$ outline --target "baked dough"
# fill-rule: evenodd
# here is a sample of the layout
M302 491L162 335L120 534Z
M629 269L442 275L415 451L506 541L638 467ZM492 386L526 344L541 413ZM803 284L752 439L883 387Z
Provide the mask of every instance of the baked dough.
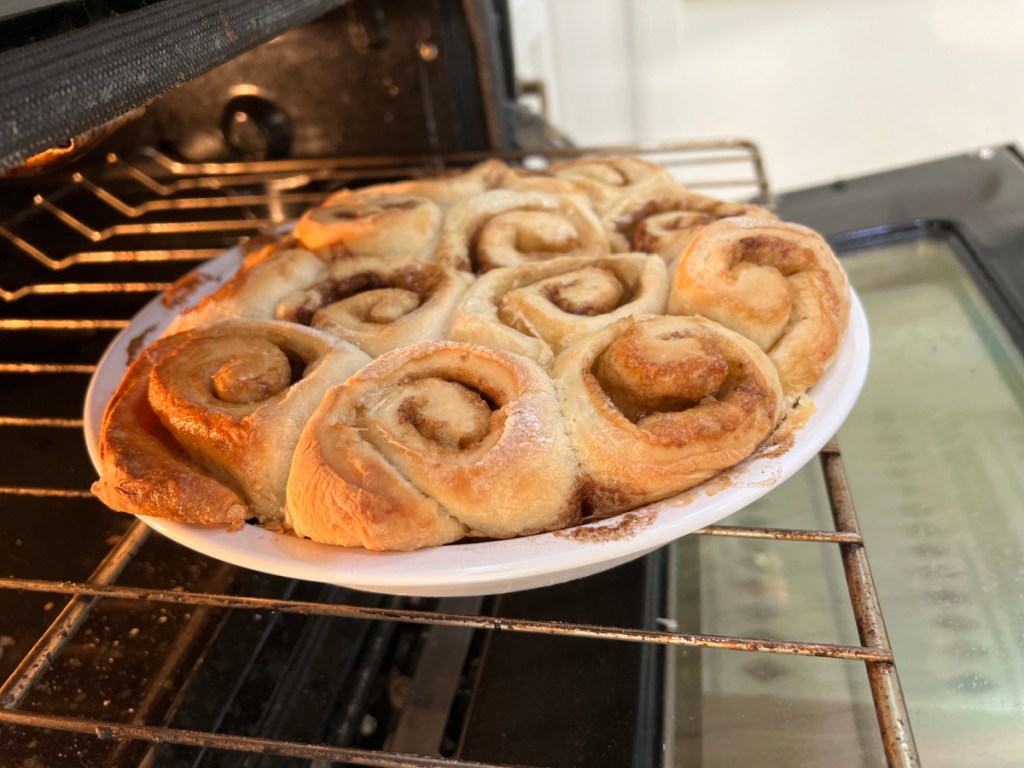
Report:
M280 525L284 520L284 492L294 448L303 427L330 385L347 378L370 359L342 340L302 326L274 322L240 321L219 324L166 337L149 347L130 368L104 416L99 445L103 477L93 485L93 492L115 510L195 522L223 522L235 526L254 516L263 524Z
M551 371L558 389L569 434L584 477L584 513L604 517L685 491L743 460L772 433L782 413L783 397L776 370L757 346L739 335L701 317L625 318L577 342L556 358Z
M441 340L447 337L451 314L471 281L466 274L432 263L408 259L354 258L330 264L321 280L284 298L274 310L277 319L301 322L344 338L375 357L388 351L426 340Z
M163 335L170 335L226 320L245 319L274 320L276 307L290 295L321 280L327 271L327 264L311 251L295 248L279 250L264 246L256 251L243 263L241 270L210 295L199 301L194 308L185 310L174 319Z
M752 218L723 219L701 230L678 260L668 305L669 314L684 315L699 314L737 331L758 344L777 368L785 393L792 401L815 383L838 356L847 327L851 298L847 276L826 241L816 232L796 224Z
M664 312L668 293L668 276L663 260L644 254L623 254L599 258L573 257L559 258L491 271L479 278L461 301L453 317L450 336L454 340L472 342L523 354L545 365L549 364L556 354L575 340L623 317Z
M660 165L634 157L622 156L583 158L554 163L546 170L557 178L575 183L588 195L596 212L603 214L624 198L648 188L675 184L671 173Z
M667 262L672 262L703 227L722 218L742 216L775 219L774 214L760 206L722 200L698 193L675 183L645 185L620 199L604 213L603 222L613 248L620 251L631 250L660 254Z
M471 281L470 275L437 264L403 257L354 257L326 263L310 251L293 249L265 257L224 284L219 290L199 303L195 309L183 313L170 326L168 334L234 318L280 320L321 329L349 341L372 356L425 340L446 339L452 312Z
M431 200L445 212L456 204L488 191L503 189L560 194L578 192L579 188L573 183L555 178L548 174L513 168L496 158L478 163L465 171L455 171L427 178L380 184L353 190L342 190L333 194L326 199L324 205L343 203L355 196L365 195L384 196L411 196Z
M498 350L450 342L418 344L380 357L343 385L331 390L307 426L298 445L288 488L288 521L297 533L325 543L379 550L405 550L448 543L467 536L504 538L560 528L579 518L576 465L563 424L554 387L547 373L533 361Z
M177 521L204 524L225 524L236 530L253 514L243 495L192 459L160 421L148 401L148 386L154 362L162 356L163 348L154 345L143 352L130 367L106 410L98 448L101 466L101 476L90 489L102 502L116 511L155 516Z
M600 222L582 195L501 189L484 193L454 205L447 213L435 257L436 262L461 270L482 273L493 269L564 256L604 256L610 253L609 242Z
M420 196L364 193L351 193L331 203L310 209L296 224L293 235L302 246L317 253L326 260L362 256L401 257L424 260L430 258L436 247L442 219L441 209L432 201Z

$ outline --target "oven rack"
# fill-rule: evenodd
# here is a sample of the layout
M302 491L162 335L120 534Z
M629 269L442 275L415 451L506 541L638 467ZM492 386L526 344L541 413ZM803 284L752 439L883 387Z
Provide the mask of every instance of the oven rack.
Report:
M0 334L75 334L119 330L129 323L125 316L79 317L58 309L60 300L84 296L138 297L137 306L173 285L174 275L220 252L243 236L271 232L337 186L431 173L471 163L495 154L463 153L459 155L183 164L149 148L128 159L108 154L103 168L71 174L68 184L32 196L31 203L0 224L0 259L17 259L26 265L21 283L0 285L0 304L16 310L21 302L43 302L22 316L0 312ZM822 657L864 664L888 766L915 766L921 764L837 442L831 441L819 454L835 529L817 530L721 525L709 526L696 534L805 542L838 546L861 646L684 633L670 626L660 630L493 617L440 610L412 610L244 596L211 592L134 587L117 581L151 534L141 521L133 522L86 581L69 582L31 578L0 577L0 589L64 596L67 603L0 688L0 724L90 734L99 739L169 743L323 761L379 766L477 766L483 763L182 729L136 722L126 723L25 710L20 706L103 598L176 605L466 628L491 632L522 632L669 647L712 648L747 652ZM742 138L553 150L544 153L506 152L499 157L528 165L583 155L645 155L671 168L683 182L694 189L726 189L770 207L774 201L757 145ZM92 361L0 361L0 374L22 376L91 375L97 367ZM0 412L0 429L79 430L81 418ZM61 500L92 497L87 489L11 485L0 487L0 496ZM123 280L117 269L156 269L157 277ZM58 282L55 273L66 272L75 278Z

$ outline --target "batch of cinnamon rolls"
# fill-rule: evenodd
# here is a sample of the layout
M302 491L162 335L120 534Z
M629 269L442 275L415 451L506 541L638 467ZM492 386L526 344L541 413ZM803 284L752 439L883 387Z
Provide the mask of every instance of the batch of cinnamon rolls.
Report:
M663 167L633 157L577 159L530 173L491 160L460 174L339 191L305 214L288 234L260 248L251 247L238 273L194 307L181 313L166 332L135 359L106 411L100 439L101 476L92 489L110 508L131 513L237 528L248 522L327 544L376 550L412 550L471 539L503 539L549 531L630 510L690 489L743 460L769 439L787 413L837 357L846 331L851 298L846 275L824 240L808 228L780 221L765 208L713 199L680 186Z

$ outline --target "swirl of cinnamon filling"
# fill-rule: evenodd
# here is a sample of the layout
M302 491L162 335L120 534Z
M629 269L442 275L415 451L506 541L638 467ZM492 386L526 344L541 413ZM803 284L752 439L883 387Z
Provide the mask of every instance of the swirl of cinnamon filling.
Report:
M229 319L274 319L275 308L294 292L323 278L328 268L324 261L306 249L287 249L268 253L260 251L258 259L245 262L240 270L212 294L204 298L193 308L178 315L170 325L164 335L170 335Z
M449 211L444 223L435 258L439 263L466 271L481 273L497 268L565 256L601 256L609 254L609 244L600 223L583 198L577 195L551 194L530 191L494 190L458 204Z
M370 358L345 342L317 331L283 323L247 321L222 323L162 338L152 346L133 364L105 414L99 442L103 473L92 491L114 509L190 522L224 522L237 526L250 517L278 526L284 521L284 491L293 451L302 427L329 387L347 378Z
M660 255L668 262L674 260L702 228L722 218L748 216L774 220L774 214L759 206L722 200L697 193L677 184L653 184L624 196L606 211L603 221L615 250L636 250Z
M776 370L755 344L733 332L701 317L627 318L594 333L565 350L554 362L551 371L559 390L567 428L586 480L585 512L599 516L616 513L680 493L746 458L774 429L781 413L783 399Z
M848 281L835 255L820 235L800 225L769 220L738 218L719 221L702 230L680 257L673 280L668 306L669 314L701 314L752 339L777 367L786 395L792 400L816 382L839 354L849 317L851 297Z
M469 275L431 263L402 258L358 257L326 263L309 251L289 250L266 259L239 273L194 309L179 316L167 331L173 333L227 319L277 319L321 329L352 342L373 356L398 347L424 340L438 340L446 337L451 314L471 279Z
M667 300L668 278L664 263L660 258L638 253L600 258L563 258L494 270L480 277L463 298L452 319L450 338L504 349L526 355L546 366L560 351L577 339L623 317L663 312Z
M440 340L446 337L452 312L468 285L469 276L437 264L407 260L352 259L331 264L317 282L282 299L275 309L275 318L307 325L330 332L355 344L373 356L420 341Z
M574 521L579 515L576 467L559 411L553 384L542 368L526 358L467 344L426 343L385 354L328 394L306 427L297 449L288 488L288 518L296 532L319 542L381 550L405 550L451 542L466 536L504 538L554 529Z
M674 179L666 169L656 164L633 157L593 157L570 160L553 164L547 168L547 172L560 179L575 183L586 193L599 213L603 213L625 196L652 185L674 184Z

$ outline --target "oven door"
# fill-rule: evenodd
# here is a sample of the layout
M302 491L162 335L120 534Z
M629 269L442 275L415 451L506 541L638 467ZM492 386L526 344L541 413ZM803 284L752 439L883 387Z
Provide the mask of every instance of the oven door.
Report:
M871 369L862 395L838 437L922 763L929 766L1014 765L1024 751L1024 516L1024 361L1024 160L1014 147L994 148L823 187L779 195L778 214L824 232L836 248L866 309L872 340ZM706 653L702 679L704 764L871 765L876 731L861 677L832 669L810 675L811 665L759 663ZM857 638L834 598L842 579L812 555L752 543L736 544L738 561L701 551L703 631L808 635L840 642ZM797 522L810 501L823 506L811 466L777 492L729 521Z

